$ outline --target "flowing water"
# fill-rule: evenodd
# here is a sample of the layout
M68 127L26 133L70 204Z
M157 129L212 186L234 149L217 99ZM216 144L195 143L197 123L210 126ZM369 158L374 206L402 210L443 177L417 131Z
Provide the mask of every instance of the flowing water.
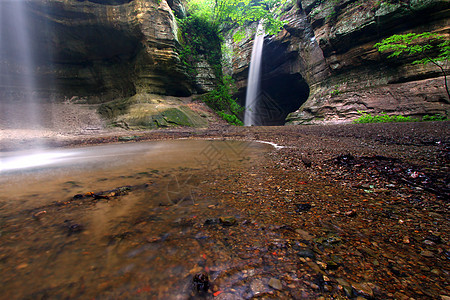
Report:
M39 106L36 99L37 85L35 73L37 66L35 59L36 48L30 36L30 28L29 17L27 14L27 3L23 0L17 0L13 1L1 1L0 4L0 110L0 120L4 118L4 122L18 128L35 128L40 126ZM15 106L9 106L9 102L21 103L19 111L12 110ZM14 119L14 115L18 114L22 115L20 120Z
M204 220L213 209L221 204L221 199L207 197L208 186L213 186L225 167L229 171L249 168L254 160L261 160L262 154L274 149L271 145L253 142L193 140L168 141L95 146L83 148L50 150L37 153L29 152L0 153L0 283L3 299L80 298L135 298L184 299L191 291L192 276L201 270L203 236L195 225L196 220Z
M264 29L262 23L259 23L257 29L254 41L251 58L246 97L244 122L245 126L260 125L260 121L257 114L258 100L260 93L261 71L261 65L262 53L264 41Z

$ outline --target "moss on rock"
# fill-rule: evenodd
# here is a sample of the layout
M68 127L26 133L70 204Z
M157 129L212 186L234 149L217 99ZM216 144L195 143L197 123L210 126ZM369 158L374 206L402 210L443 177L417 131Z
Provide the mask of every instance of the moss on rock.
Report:
M130 98L121 100L112 101L101 105L98 110L99 113L102 117L107 119L115 126L123 127L127 129L151 129L173 127L205 127L209 124L207 120L208 115L203 112L194 111L188 107L189 102L180 98L172 97L166 97L159 95L143 94L139 94Z

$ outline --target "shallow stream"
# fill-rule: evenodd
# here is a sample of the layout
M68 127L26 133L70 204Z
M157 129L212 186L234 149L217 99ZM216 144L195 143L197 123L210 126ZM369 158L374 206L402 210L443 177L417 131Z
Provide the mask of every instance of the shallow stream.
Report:
M264 153L274 150L271 145L253 142L196 140L177 140L171 141L120 144L70 149L45 150L38 153L30 152L0 153L0 260L2 299L31 298L128 298L132 297L181 298L189 297L192 289L192 276L203 270L202 242L205 238L194 225L196 219L204 219L211 209L219 205L220 199L205 198L203 187L214 181L214 174L220 174L222 169L232 170L249 168L253 160L261 160Z

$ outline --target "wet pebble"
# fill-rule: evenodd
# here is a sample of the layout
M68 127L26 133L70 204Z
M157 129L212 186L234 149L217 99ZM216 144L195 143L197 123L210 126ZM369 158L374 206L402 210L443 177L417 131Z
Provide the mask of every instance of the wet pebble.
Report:
M282 284L280 280L275 278L271 278L269 281L268 285L273 288L277 290L282 290Z
M354 217L358 214L357 213L355 210L351 210L344 213L344 214L349 217Z
M295 231L303 240L310 241L314 239L314 236L310 233L301 229L296 229Z
M204 225L216 225L220 223L220 220L217 218L208 218L210 219L206 219L204 223Z
M371 287L366 283L353 283L352 286L356 293L360 295L372 298L373 296L373 291Z
M232 216L224 216L226 217L221 217L219 218L220 222L223 226L232 226L236 224L236 218Z
M428 236L425 237L426 242L427 240L433 242L437 244L441 244L442 242L442 238L440 236L434 235L430 235Z
M84 195L82 194L77 194L73 196L73 200L79 200L84 198Z
M314 259L315 258L315 254L312 250L308 249L303 249L305 250L299 250L297 253L297 255L301 257Z
M262 279L256 279L252 281L250 285L250 289L254 296L256 296L265 293L269 291L266 285Z
M434 257L434 256L433 252L426 250L422 250L420 254L425 257L432 258L430 257Z
M35 220L39 220L48 212L44 210L42 211L40 211L34 214L33 213L33 217Z

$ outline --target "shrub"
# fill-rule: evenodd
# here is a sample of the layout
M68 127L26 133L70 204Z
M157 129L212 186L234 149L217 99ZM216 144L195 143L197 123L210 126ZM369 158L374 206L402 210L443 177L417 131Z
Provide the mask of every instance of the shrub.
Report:
M415 121L409 116L407 117L399 115L388 115L384 113L380 115L371 115L367 113L363 112L359 112L363 115L353 121L354 124L363 123L378 123L399 122L411 122Z
M357 111L363 115L356 119L351 122L355 124L366 123L377 123L400 122L406 122L429 121L444 121L449 120L444 116L438 114L434 115L427 115L423 116L421 120L417 119L414 119L409 116L405 117L400 115L387 115L385 112L380 115L371 115L365 112Z
M202 99L205 103L219 114L223 119L232 124L237 125L243 125L243 123L239 120L238 115L245 109L241 105L240 106L232 96L236 89L233 79L229 76L224 76L222 81L216 89L206 94L202 95Z
M449 120L446 117L438 114L434 115L426 115L422 117L422 121L444 121Z

